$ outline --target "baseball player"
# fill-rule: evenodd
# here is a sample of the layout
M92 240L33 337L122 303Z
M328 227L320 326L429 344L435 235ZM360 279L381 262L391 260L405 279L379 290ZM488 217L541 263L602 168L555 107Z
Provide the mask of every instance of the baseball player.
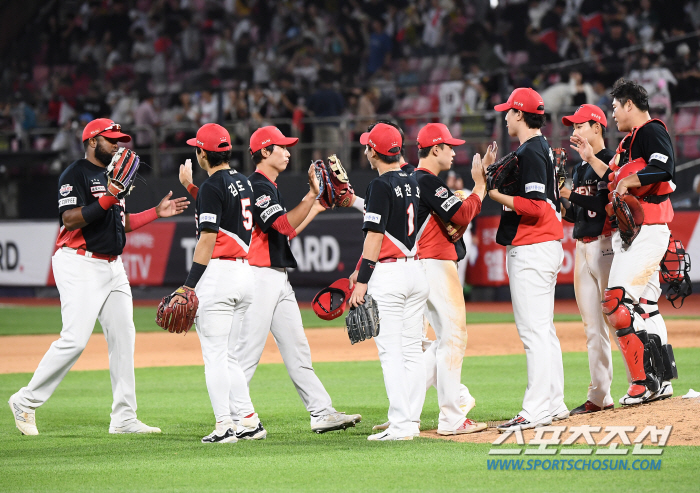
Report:
M120 256L126 242L126 234L162 217L169 217L182 213L189 203L185 198L171 199L172 192L168 193L155 208L136 214L127 213L124 199L120 200L109 192L106 169L119 148L119 142L130 142L131 136L121 132L121 126L108 119L96 119L87 124L82 135L85 157L72 163L59 177L58 204L60 228L56 244L57 250L52 259L53 272L60 295L63 326L58 340L53 343L43 358L28 385L10 397L9 404L17 427L24 435L38 435L34 411L47 401L83 351L92 333L96 320L100 321L108 346L113 401L109 433L160 433L161 429L143 424L136 416L134 361L135 332L131 289Z
M401 135L395 127L379 122L371 131L361 134L360 143L366 146L365 153L371 165L380 175L369 184L366 194L364 224L365 239L360 268L349 278L355 288L349 302L352 307L364 303L364 297L367 292L376 300L381 320L381 332L375 339L383 372L389 404L389 428L367 437L371 441L411 440L419 434L419 421L425 397L425 368L421 344L424 305L428 295L428 284L422 265L415 261L417 247L418 211L420 192L416 179L402 171L399 165L401 145Z
M495 111L504 111L509 135L518 138L520 145L516 151L521 171L519 193L515 196L505 195L496 190L488 192L491 198L502 205L503 209L496 239L497 243L506 246L506 264L516 326L526 352L528 381L521 412L511 420L498 427L499 431L525 429L549 425L554 420L567 419L569 412L563 400L564 380L561 349L553 321L554 295L557 276L563 261L563 251L561 243L563 232L552 150L540 130L545 121L543 100L539 94L530 88L516 88L505 103L495 106Z
M576 240L574 279L575 295L586 334L591 381L586 402L571 411L572 415L590 413L614 408L610 390L613 374L612 358L609 334L610 326L600 310L599 300L603 298L613 257L612 242L612 228L605 210L608 199L607 183L610 172L606 165L604 174L600 177L589 163L584 160L573 169L573 190L563 187L560 194L572 204L566 211L564 219L574 224L573 236ZM562 117L562 124L572 127L575 135L588 141L596 158L602 163L609 163L615 155L614 151L605 148L605 135L607 124L605 112L595 105L583 104L573 115Z
M474 217L480 212L482 201L486 193L484 172L480 162L474 162L471 173L476 184L473 193L464 200L452 193L438 174L451 168L455 153L452 147L464 144L464 140L453 138L445 124L431 123L421 129L417 136L419 164L414 175L420 187L420 201L418 211L418 255L425 271L430 291L426 308L426 316L437 337L426 352L434 352L436 364L436 383L440 413L437 433L443 435L467 434L486 429L486 423L477 423L467 417L460 407L461 377L462 363L467 342L466 312L462 287L457 269L457 262L467 254L463 238L451 238L445 224L450 222L463 232Z
M670 397L673 391L668 375L675 372L675 362L667 344L666 328L655 304L661 291L659 285L659 264L668 248L670 232L667 224L673 219L673 209L669 197L675 188L673 183L675 164L672 142L665 125L661 120L652 119L649 114L648 94L642 86L632 81L620 79L615 84L611 93L613 97L613 114L618 130L628 133L618 147L612 169L615 192L622 195L629 192L638 197L644 212L644 220L638 235L631 244L624 243L618 230L612 237L614 256L602 305L603 311L614 328L631 380L627 394L619 400L621 405L631 405ZM592 146L582 138L573 136L571 141L580 151L582 158L600 165L593 156Z
M235 349L240 334L243 317L253 299L254 279L248 258L253 226L252 205L253 193L247 177L230 168L231 143L228 130L214 123L208 123L199 129L195 138L187 140L187 144L195 147L198 164L209 176L198 189L192 182L192 165L190 159L180 168L180 181L196 199L197 244L190 273L184 285L195 290L199 299L199 307L195 321L202 349L207 387L216 420L215 431L202 439L202 443L231 443L241 439L264 439L267 433L254 410L245 376L236 358ZM232 419L232 408L241 417L237 428Z
M249 178L253 191L252 213L255 225L252 235L252 242L248 258L254 274L256 288L252 303L244 318L242 331L235 353L249 383L256 371L269 331L273 334L289 374L303 403L311 416L311 429L318 433L347 428L362 420L360 415L347 415L334 409L329 395L313 369L308 342L304 333L300 311L286 269L298 267L288 242L297 235L322 208L315 201L320 189L312 164L308 172L310 190L298 206L288 212L275 182L278 176L288 165L290 154L287 148L296 144L298 139L284 136L276 126L258 128L250 137L250 151L257 170Z

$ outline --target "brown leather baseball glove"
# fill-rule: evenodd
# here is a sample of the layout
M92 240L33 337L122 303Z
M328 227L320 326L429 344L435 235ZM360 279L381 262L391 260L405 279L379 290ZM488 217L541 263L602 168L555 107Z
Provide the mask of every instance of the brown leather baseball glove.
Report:
M199 302L194 290L186 286L182 286L175 291L162 299L158 307L156 319L157 325L172 333L187 333L193 325L197 311Z
M612 209L616 219L621 238L626 245L631 245L639 233L642 224L644 220L644 211L639 201L635 196L628 194L621 195L617 192L613 192L612 205Z

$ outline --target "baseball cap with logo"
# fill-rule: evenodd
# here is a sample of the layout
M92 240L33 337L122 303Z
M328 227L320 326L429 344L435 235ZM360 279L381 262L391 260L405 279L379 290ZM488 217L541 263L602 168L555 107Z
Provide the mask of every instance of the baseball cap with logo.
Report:
M362 134L359 140L362 145L368 145L373 148L380 154L388 156L394 156L400 154L402 140L401 135L397 129L389 124L379 123L374 126L370 132L366 132Z
M229 132L223 127L214 123L207 123L198 130L195 138L188 139L186 143L191 146L198 147L204 150L214 152L221 152L230 150L232 147L231 145Z
M82 142L100 135L107 138L116 139L121 142L127 142L131 141L131 137L127 134L121 132L121 126L110 119L105 118L101 118L90 121L85 127L83 131L82 138Z
M494 107L495 110L503 112L512 109L520 110L524 112L538 114L544 114L544 103L542 97L537 92L530 88L516 88L511 94L506 103L499 104Z
M253 154L261 149L272 145L276 145L290 147L296 145L299 139L292 137L285 137L279 129L275 126L266 126L258 129L250 136L250 153Z
M323 289L317 293L312 302L312 307L317 316L324 320L332 320L342 315L346 307L347 302L355 288L350 289L349 281L346 277L333 282L329 287Z
M420 130L417 137L417 144L420 149L442 144L447 144L453 146L461 145L465 143L464 140L453 138L447 126L441 123L429 123Z
M590 104L582 104L576 111L574 115L562 117L562 123L566 126L572 126L576 123L584 123L592 120L599 122L602 126L607 127L607 119L604 111L597 106Z

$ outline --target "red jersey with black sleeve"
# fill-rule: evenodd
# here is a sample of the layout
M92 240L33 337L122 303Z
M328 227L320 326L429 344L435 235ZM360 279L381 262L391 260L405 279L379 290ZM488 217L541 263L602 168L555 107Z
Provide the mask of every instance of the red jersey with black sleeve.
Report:
M435 216L436 215L445 222L450 222L463 205L463 201L452 193L442 179L425 168L417 168L414 174L420 188L420 201L418 211L418 255L420 259L461 260L466 254L466 245L461 237L455 244L451 242ZM469 211L470 220L481 211L481 201L478 196L472 194L465 201Z
M68 166L59 178L58 191L58 207L60 228L56 243L57 248L66 247L77 249L83 249L105 255L120 255L126 243L125 222L125 204L124 199L112 206L101 219L96 220L79 229L68 231L63 225L62 214L66 211L79 207L87 206L99 200L106 192L107 183L106 168L98 166L85 159L79 159Z
M420 199L420 190L416 179L402 171L389 171L372 180L367 189L365 201L365 210L363 228L365 235L369 231L384 234L378 261L393 258L414 257L417 251L418 210Z
M212 231L217 233L215 246L213 251L212 258L248 258L251 241L251 234L254 224L253 219L252 202L253 192L250 184L245 176L232 169L223 169L215 172L204 181L198 191L195 207L195 218L197 225L197 239L204 230Z
M272 227L273 223L279 218L285 215L287 211L276 184L265 176L263 172L257 171L248 178L253 190L253 202L252 207L255 226L252 235L251 251L248 258L250 265L264 267L289 268L297 268L297 263L290 247L289 238Z
M497 243L501 245L526 245L563 239L563 229L560 210L559 195L556 178L553 153L544 136L537 135L524 142L516 151L521 171L520 189L515 198L516 209L518 204L527 205L527 213L523 214L524 210L514 211L504 206L496 238Z

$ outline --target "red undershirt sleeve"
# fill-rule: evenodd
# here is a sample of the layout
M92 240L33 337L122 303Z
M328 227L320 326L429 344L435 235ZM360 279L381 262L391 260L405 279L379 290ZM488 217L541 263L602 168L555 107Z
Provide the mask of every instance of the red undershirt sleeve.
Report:
M520 215L524 215L538 217L543 217L546 212L546 208L550 206L546 201L533 199L529 199L517 196L513 198L515 212Z
M276 219L272 224L272 228L284 235L288 237L290 240L297 236L296 232L289 222L286 213Z
M479 197L475 194L472 194L465 199L460 207L451 218L450 221L460 226L467 226L481 210L482 203Z
M199 188L195 185L192 182L191 184L187 186L187 190L194 199L198 198L197 197Z

